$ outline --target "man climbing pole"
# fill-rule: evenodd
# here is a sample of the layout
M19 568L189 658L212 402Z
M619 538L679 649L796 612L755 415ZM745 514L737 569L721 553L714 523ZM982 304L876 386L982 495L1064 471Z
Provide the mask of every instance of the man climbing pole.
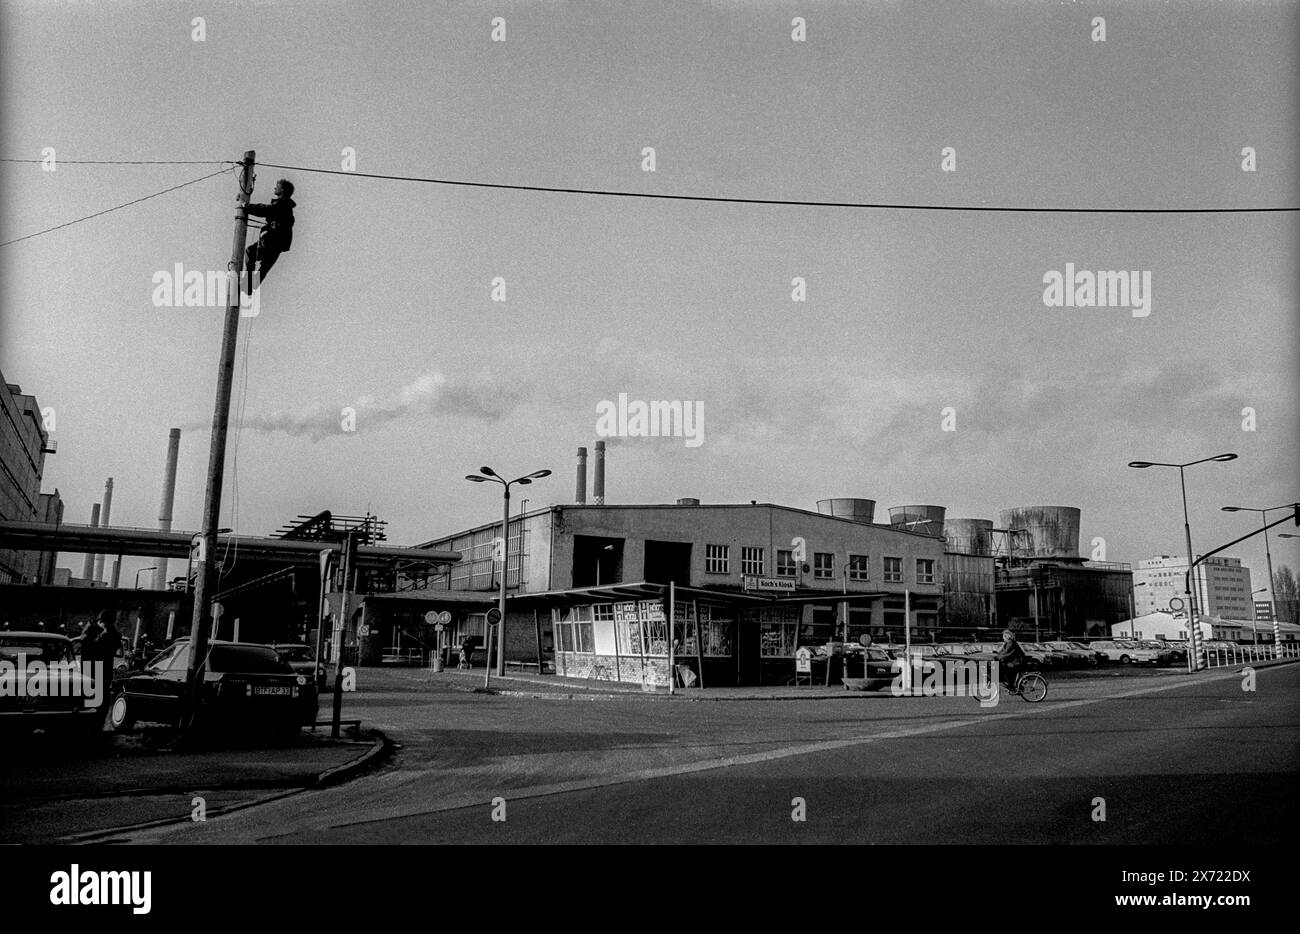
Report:
M294 187L290 181L283 179L276 182L272 201L268 204L249 204L246 211L251 215L264 217L266 221L258 240L247 247L245 267L247 290L250 295L254 289L254 270L260 258L257 282L264 282L269 271L281 253L290 250L294 220L293 210L296 205L292 198Z

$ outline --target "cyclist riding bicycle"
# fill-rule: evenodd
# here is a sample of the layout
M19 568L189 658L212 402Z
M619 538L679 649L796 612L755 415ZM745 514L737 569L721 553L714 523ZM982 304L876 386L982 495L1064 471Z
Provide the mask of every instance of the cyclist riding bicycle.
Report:
M995 658L999 665L999 679L1010 691L1014 691L1016 686L1016 679L1026 666L1027 656L1017 641L1014 632L1005 629L1002 633L1003 643L995 654Z

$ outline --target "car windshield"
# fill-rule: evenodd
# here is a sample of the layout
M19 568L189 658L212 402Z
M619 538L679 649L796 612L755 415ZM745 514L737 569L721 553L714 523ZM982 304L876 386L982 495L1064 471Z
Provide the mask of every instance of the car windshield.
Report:
M0 660L8 661L17 664L19 655L25 656L29 662L39 660L45 663L70 660L71 656L71 644L65 640L49 638L19 636L0 639Z
M868 659L878 661L890 661L891 659L887 652L874 648L865 648L865 654Z
M1046 644L1053 649L1070 651L1073 647L1069 643L1063 642L1051 642Z
M291 662L296 661L310 661L314 660L312 650L307 646L302 645L298 646L278 646L274 649L281 659Z
M238 645L213 645L208 661L208 669L215 672L256 673L290 673L292 669L268 646Z

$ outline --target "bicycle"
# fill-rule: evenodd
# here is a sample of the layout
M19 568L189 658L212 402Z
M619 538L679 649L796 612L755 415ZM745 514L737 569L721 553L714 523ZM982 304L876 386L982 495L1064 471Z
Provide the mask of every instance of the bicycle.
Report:
M1048 686L1045 678L1036 671L1026 671L1018 675L1010 692L1019 696L1028 703L1036 703L1042 701L1047 695Z

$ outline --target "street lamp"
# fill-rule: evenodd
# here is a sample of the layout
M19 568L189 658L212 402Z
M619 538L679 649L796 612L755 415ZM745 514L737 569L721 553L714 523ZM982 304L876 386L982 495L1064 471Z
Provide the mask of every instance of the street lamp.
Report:
M1257 615L1255 612L1253 597L1260 593L1268 592L1268 588L1261 588L1252 592L1252 601L1251 614L1253 644L1258 645L1257 624ZM1270 598L1270 607L1273 607L1273 602Z
M540 470L508 482L488 466L481 466L479 475L466 475L466 479L472 482L497 482L503 486L503 509L501 570L499 587L498 610L500 617L498 624L500 629L497 641L496 667L498 676L504 676L504 631L506 624L506 590L508 571L508 532L510 495L509 490L512 485L529 485L534 480L551 475L551 470ZM491 644L492 636L492 627L488 625L487 639L484 688L489 687L492 664ZM522 524L521 526L521 549L522 547Z
M1136 612L1135 595L1135 588L1139 586L1148 586L1148 582L1144 581L1140 582L1131 582L1130 590L1132 619L1135 620L1137 616Z
M1188 598L1188 606L1190 617L1188 662L1190 671L1199 670L1199 659L1197 649L1197 623L1196 604L1192 594L1192 576L1194 564L1187 509L1184 471L1186 467L1208 462L1225 462L1237 459L1236 453L1226 453L1180 464L1156 462L1138 461L1129 462L1128 467L1143 469L1153 467L1171 467L1179 470L1184 520L1185 537L1188 557L1188 565L1185 586L1185 592Z
M1264 509L1252 507L1224 506L1221 511L1230 512L1244 511L1257 512L1261 514L1264 533L1269 584L1267 588L1270 594L1270 607L1275 621L1277 616L1276 597L1273 591L1274 583L1269 542L1267 512L1281 509L1293 509L1292 504L1284 507L1271 507Z
M153 566L140 569L136 572L135 585L134 589L139 589L139 580L140 574L149 571L156 570L158 566Z

